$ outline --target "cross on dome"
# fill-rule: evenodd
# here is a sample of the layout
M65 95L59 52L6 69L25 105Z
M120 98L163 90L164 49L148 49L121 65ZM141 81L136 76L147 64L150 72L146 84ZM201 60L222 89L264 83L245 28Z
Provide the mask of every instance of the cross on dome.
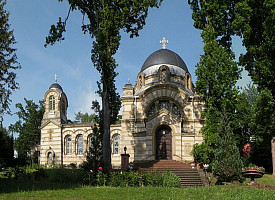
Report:
M162 44L162 49L166 49L166 44L168 44L168 39L167 41L165 37L164 36L162 40L160 40L160 44Z
M58 77L56 73L54 77L55 77L55 83L57 83L57 77Z

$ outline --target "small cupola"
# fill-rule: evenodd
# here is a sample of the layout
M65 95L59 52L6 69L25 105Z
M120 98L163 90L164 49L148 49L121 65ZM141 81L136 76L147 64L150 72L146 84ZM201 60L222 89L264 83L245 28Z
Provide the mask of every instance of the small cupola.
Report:
M50 86L48 91L46 92L44 96L45 110L43 118L44 121L47 120L53 119L61 122L62 124L67 122L67 113L68 101L66 95L63 91L62 87L57 83L57 76L55 73L55 82Z

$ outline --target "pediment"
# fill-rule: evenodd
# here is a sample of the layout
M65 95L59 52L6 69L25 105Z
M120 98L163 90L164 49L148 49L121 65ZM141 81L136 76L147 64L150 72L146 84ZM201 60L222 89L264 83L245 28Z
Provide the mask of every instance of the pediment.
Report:
M42 124L41 123L40 129L42 129L51 124L52 124L58 127L59 129L61 126L61 124L59 124L55 121L54 120L50 120L46 122Z

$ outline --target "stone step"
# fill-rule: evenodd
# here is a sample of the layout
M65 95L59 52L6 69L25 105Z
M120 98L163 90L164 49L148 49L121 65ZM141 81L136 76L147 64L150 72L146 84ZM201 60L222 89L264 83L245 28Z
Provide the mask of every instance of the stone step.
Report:
M168 171L170 171L174 173L179 177L180 181L181 187L192 187L197 186L195 187L203 186L203 184L200 176L197 170L190 167L190 165L185 163L173 160L154 160L156 161L151 161L144 163L136 164L136 167L142 170L143 171L151 171L160 173L164 173Z

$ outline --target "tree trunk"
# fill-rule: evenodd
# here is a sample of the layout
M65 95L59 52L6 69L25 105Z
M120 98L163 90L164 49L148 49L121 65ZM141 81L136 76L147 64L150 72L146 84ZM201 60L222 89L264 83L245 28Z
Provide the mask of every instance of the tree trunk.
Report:
M103 117L102 122L103 120L103 139L102 143L103 147L102 149L103 153L103 161L105 169L109 171L111 170L111 155L110 136L110 117L109 100L109 96L107 88L108 87L105 81L103 79L102 103Z
M272 136L271 139L271 147L272 161L273 172L273 176L275 176L275 136Z

